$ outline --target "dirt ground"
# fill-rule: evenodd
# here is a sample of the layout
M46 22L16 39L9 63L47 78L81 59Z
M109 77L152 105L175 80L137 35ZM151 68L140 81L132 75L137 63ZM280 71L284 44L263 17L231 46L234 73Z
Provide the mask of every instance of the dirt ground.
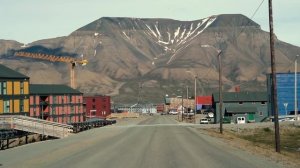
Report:
M283 150L283 146L281 142L281 153L276 153L275 150L274 145L252 141L241 138L241 132L245 135L249 135L252 134L253 136L255 131L258 131L256 127L251 130L247 129L248 130L240 130L240 132L232 131L232 129L226 129L226 127L223 131L223 134L220 134L219 128L208 128L210 129L205 129L205 133L211 136L220 138L221 139L227 143L232 146L249 152L253 154L258 154L270 159L270 160L274 160L277 162L283 163L286 167L289 167L294 168L299 167L300 163L299 157L300 155L300 151L296 152L289 152L285 150ZM286 125L285 128L280 127L280 130L285 129L285 131L289 129ZM281 136L281 140L282 139L286 138L283 136ZM300 143L300 139L297 139L298 143Z

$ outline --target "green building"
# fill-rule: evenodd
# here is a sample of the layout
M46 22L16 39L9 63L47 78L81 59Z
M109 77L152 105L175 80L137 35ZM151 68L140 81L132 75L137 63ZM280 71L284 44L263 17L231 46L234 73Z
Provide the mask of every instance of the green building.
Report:
M245 122L260 122L269 116L268 111L268 99L267 92L223 92L222 101L223 102L222 107L223 122L237 123L239 118L240 120L242 117ZM219 93L213 93L212 97L213 101L213 109L215 109L214 119L215 123L219 123L220 119L220 111L219 107L220 103L219 98Z

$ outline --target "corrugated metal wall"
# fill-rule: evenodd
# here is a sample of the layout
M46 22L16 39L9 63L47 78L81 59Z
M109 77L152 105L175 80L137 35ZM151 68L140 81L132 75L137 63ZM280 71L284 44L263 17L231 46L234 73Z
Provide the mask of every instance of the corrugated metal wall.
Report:
M279 115L285 115L286 113L284 103L287 103L287 114L295 112L294 111L295 103L295 74L293 73L278 73L277 75L276 73L277 83L277 99L278 111ZM297 88L298 110L299 110L300 90L300 75L298 72L297 77ZM267 83L269 100L271 100L271 78L270 74L268 74L267 79ZM273 112L271 104L269 107L269 111L272 116ZM273 102L269 103L272 104Z

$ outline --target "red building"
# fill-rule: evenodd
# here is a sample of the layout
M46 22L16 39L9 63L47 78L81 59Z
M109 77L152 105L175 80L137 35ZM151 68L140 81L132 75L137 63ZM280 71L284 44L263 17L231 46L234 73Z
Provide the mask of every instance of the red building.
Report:
M156 108L157 112L157 113L161 113L164 112L165 108L164 110L164 104L157 104Z
M212 107L212 96L197 96L196 100L197 104L197 110L206 109L208 109Z
M65 85L41 84L31 84L29 88L30 90L30 116L33 117L55 122L64 123L79 122L83 121L83 94L80 92Z
M86 118L105 118L109 115L111 114L111 105L110 96L105 96L97 95L93 96L83 96L85 109Z

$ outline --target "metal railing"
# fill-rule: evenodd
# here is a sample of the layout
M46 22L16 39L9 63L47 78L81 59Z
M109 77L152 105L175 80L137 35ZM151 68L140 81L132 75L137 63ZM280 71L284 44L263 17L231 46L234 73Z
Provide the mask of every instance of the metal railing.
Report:
M67 124L63 124L44 120L25 116L17 115L0 115L0 123L7 128L19 130L23 131L36 133L44 135L51 136L59 138L68 137L66 136L70 135L73 130L73 126Z

